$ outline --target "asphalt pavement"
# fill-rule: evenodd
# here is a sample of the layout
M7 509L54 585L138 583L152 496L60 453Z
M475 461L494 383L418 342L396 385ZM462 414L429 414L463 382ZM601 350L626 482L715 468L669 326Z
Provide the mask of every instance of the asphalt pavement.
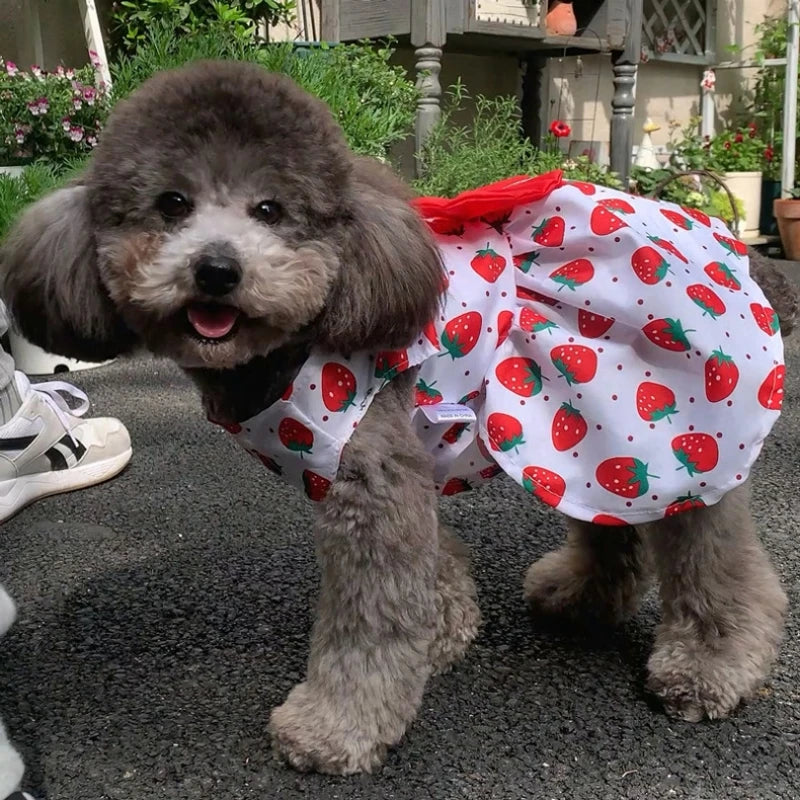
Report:
M206 422L192 386L171 364L148 359L122 360L68 377L91 395L92 413L119 416L131 430L135 456L125 472L105 485L40 501L3 526L0 580L20 605L19 620L0 645L0 713L28 765L27 784L45 800L235 799L450 800L725 798L800 798L800 546L800 332L786 342L789 371L785 408L754 472L754 501L764 541L785 583L792 607L780 659L760 697L730 720L694 725L669 721L643 692L644 672L659 612L652 592L636 619L618 631L593 636L531 624L521 598L521 578L530 562L563 541L563 521L502 477L483 489L443 501L443 517L471 546L485 623L466 660L450 674L432 679L416 722L378 774L347 778L301 775L272 761L266 730L269 711L303 675L316 585L309 503L242 452L222 431Z

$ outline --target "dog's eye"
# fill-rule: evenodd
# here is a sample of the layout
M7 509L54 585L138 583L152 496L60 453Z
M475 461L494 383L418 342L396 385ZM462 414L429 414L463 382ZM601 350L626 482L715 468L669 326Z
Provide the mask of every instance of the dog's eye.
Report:
M180 219L186 216L191 212L192 208L190 201L183 195L177 192L166 192L159 195L156 202L156 206L159 212L166 218L172 220Z
M274 225L282 218L283 210L279 203L271 200L263 200L256 205L252 210L252 215L258 220L270 225Z

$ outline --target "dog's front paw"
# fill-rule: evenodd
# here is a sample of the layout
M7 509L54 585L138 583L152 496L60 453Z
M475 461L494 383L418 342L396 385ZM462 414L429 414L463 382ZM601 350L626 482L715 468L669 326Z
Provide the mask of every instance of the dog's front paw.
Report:
M766 670L759 661L742 654L739 659L727 649L716 653L710 648L699 648L687 647L682 643L669 643L655 649L648 662L648 689L662 701L666 713L671 717L689 722L725 718L735 711L741 702L751 698L763 682Z
M308 683L301 683L292 690L284 703L272 711L269 728L274 752L284 761L299 771L313 771L336 775L347 775L362 772L371 772L382 763L388 747L378 740L376 735L363 729L352 715L352 709L332 707L328 700L310 688Z

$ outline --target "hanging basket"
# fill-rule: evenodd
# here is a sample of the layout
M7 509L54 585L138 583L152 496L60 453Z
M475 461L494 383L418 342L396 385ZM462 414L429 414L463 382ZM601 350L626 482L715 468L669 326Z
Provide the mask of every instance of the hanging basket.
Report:
M700 169L688 170L675 173L662 180L654 187L649 196L654 199L658 199L667 185L676 180L687 177L694 176L707 178L719 185L728 197L731 207L733 218L731 228L738 235L741 223L741 219L738 211L735 197L725 182L719 175L708 170Z

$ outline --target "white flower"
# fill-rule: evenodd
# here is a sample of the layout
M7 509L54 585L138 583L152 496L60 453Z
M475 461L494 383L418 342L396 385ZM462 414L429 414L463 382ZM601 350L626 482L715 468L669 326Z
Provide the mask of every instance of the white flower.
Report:
M88 135L86 140L88 145L93 148L97 146L98 141L96 137L92 135Z
M17 75L19 71L15 63L11 61L5 63L6 72L9 76L13 77Z
M95 69L99 68L102 64L96 51L90 49L89 54L91 64Z
M42 68L37 65L31 65L30 71L33 76L38 79L42 79Z
M76 111L81 109L82 107L82 101L78 98L73 98L73 107Z
M71 125L71 121L69 117L63 117L61 123L62 121L62 127L64 131L68 133L70 131Z
M67 68L65 72L65 77L71 81L74 77L74 69L70 68Z
M80 126L71 126L68 134L71 141L76 142L76 143L82 141L84 137L84 129Z
M59 64L56 69L56 73L55 73L57 77L62 78L66 77L65 69L64 69L63 65Z

